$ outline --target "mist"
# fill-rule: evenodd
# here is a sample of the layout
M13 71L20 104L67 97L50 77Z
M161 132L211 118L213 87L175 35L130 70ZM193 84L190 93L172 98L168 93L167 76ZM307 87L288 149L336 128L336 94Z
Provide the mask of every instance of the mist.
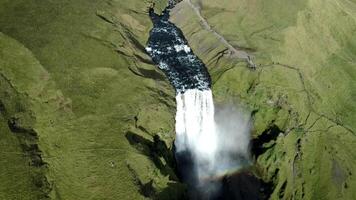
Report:
M211 90L205 90L191 89L182 93L178 93L176 97L177 104L176 123L176 139L175 143L177 164L182 178L194 191L192 195L199 195L191 199L211 199L220 192L220 179L229 174L235 173L240 169L250 164L249 146L250 136L250 118L248 114L232 104L221 106L216 110L214 106Z

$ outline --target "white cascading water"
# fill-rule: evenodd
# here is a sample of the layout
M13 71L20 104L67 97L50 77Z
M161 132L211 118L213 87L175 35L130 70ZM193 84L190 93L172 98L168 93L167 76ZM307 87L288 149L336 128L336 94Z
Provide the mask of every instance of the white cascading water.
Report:
M179 92L176 97L177 108L176 117L176 142L175 140L176 153L188 152L191 154L195 173L199 183L201 183L212 178L217 178L235 171L248 164L249 129L250 125L247 116L243 116L243 113L233 109L232 106L228 106L224 109L219 109L219 113L215 113L212 92L210 89L203 90L195 89L189 89L184 92Z
M217 132L214 117L214 104L211 90L206 90L190 89L182 93L178 93L176 97L177 108L176 117L176 139L175 143L177 153L187 151L191 152L197 168L197 175L199 179L203 178L208 175L213 175L213 171L215 164L215 158L217 151Z

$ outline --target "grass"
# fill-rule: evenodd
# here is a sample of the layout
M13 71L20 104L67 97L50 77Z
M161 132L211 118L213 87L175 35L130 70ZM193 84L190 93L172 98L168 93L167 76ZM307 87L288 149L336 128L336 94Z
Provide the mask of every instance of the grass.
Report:
M278 0L272 1L249 1L241 0L235 1L227 0L221 1L205 0L192 2L201 7L201 13L215 31L221 34L234 46L245 50L254 56L257 67L257 71L250 71L242 61L219 54L224 48L214 35L203 29L193 11L187 4L183 3L177 7L171 19L175 23L183 30L194 52L207 64L214 83L213 88L215 101L221 104L232 101L249 106L254 113L254 127L253 136L256 137L274 124L280 128L283 134L275 140L275 145L256 159L256 165L264 172L262 176L265 180L274 182L275 188L270 199L353 199L356 182L354 177L356 160L350 150L354 145L356 112L355 101L356 83L355 58L356 40L354 36L356 21L356 5L354 1L326 1L310 0L282 2Z
M153 148L155 142L163 140L169 148L173 140L174 108L173 90L165 79L157 79L163 75L151 64L143 48L146 42L151 25L147 11L150 1L60 1L11 1L1 0L0 5L0 72L6 84L13 89L2 87L0 92L4 94L1 100L5 114L1 114L1 132L2 138L1 157L0 199L142 199L146 197L164 198L167 191L181 192L185 187L179 187L166 154ZM21 147L30 142L36 144L44 164L40 166L28 166L36 157ZM18 137L8 126L8 121L16 116L19 122L18 126L26 131ZM35 120L27 126L28 119L22 113L29 113ZM130 132L139 140L131 140L126 136ZM153 183L148 192L143 191L144 186ZM23 110L14 109L17 103L23 106ZM29 135L33 130L36 134L35 138ZM151 73L140 73L147 71Z

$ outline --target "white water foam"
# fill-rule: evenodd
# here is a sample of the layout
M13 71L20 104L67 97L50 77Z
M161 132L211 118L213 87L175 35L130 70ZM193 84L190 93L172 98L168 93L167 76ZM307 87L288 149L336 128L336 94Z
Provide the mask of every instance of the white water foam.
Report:
M189 53L191 51L190 47L184 44L180 44L182 45L174 45L174 49L175 47L176 52L185 51L187 53Z
M195 89L190 89L183 94L179 93L176 98L177 103L176 126L176 132L178 139L182 138L188 140L186 141L177 141L178 151L187 149L178 149L181 148L188 148L187 145L190 147L196 147L195 150L207 156L212 156L215 151L217 146L216 141L216 134L214 116L214 106L211 91L207 90L202 91ZM183 142L185 145L179 145L180 142Z

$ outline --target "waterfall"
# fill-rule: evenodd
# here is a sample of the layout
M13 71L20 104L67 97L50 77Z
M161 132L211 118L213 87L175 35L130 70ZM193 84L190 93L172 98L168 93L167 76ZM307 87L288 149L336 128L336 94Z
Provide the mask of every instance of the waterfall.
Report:
M234 172L240 168L248 164L249 127L250 126L248 117L230 107L226 107L225 109L221 109L219 113L215 113L212 91L209 89L204 90L194 89L189 89L184 92L179 92L176 97L177 110L176 113L176 141L175 139L176 154L182 154L189 152L191 161L192 173L196 176L194 181L201 182L205 179L210 179L216 177L220 177L230 172Z
M209 174L214 173L212 170L215 168L215 159L217 147L217 132L214 117L214 105L211 89L206 90L190 89L182 93L178 93L176 97L177 108L176 117L176 139L175 144L177 153L188 151L191 152L196 169L198 178L200 179Z
M211 78L204 64L193 52L185 38L181 30L169 21L169 9L174 5L172 3L161 15L155 14L152 8L149 12L154 26L151 31L146 50L151 57L153 61L166 75L171 84L176 89L176 102L177 106L176 117L176 126L175 155L177 163L178 172L184 182L188 184L191 190L199 191L199 195L204 199L209 199L204 197L204 192L209 196L217 191L219 183L224 176L235 172L242 167L248 165L249 123L249 118L243 115L243 112L238 111L235 106L228 106L225 108L220 108L215 112L213 97L211 89Z

